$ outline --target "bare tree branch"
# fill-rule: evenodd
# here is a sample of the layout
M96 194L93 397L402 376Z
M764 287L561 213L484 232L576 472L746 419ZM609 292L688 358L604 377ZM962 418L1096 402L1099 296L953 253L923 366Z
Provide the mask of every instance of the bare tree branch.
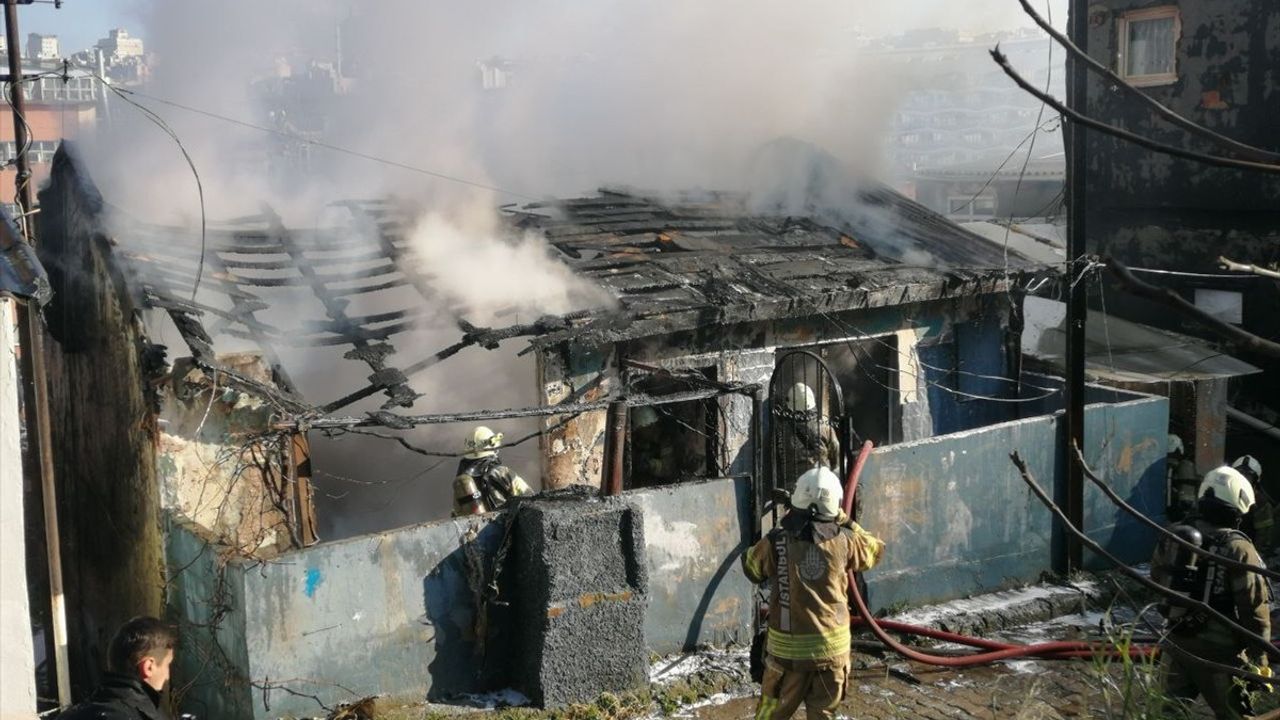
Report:
M1151 285L1136 278L1123 262L1113 259L1107 259L1106 263L1112 272L1126 290L1132 294L1168 305L1181 314L1199 323L1224 338L1238 343L1252 351L1275 358L1280 359L1280 343L1265 339L1221 320L1211 315L1189 302L1171 289Z
M1280 164L1265 163L1224 157L1186 150L1158 142L1089 117L1069 107L1051 95L1037 88L1020 75L1011 65L998 46L989 52L995 61L1010 78L1022 89L1080 126L1090 128L1159 153L1191 160L1205 164L1236 169L1243 169L1275 174L1280 174Z
M1057 30L1032 7L1029 0L1019 0L1026 14L1053 39L1089 68L1147 105L1159 115L1175 125L1230 149L1244 158L1260 162L1280 163L1280 154L1250 145L1218 133L1183 116L1132 85L1104 64L1095 59L1072 42L1068 37Z
M1245 272L1264 277L1280 280L1280 272L1261 267L1255 265L1239 263L1220 256L1219 261L1220 266L1224 269L1239 272Z
M1010 454L1011 460L1018 469L1022 479L1045 506L1053 513L1065 530L1091 551L1115 565L1118 570L1144 587L1165 597L1169 603L1202 613L1223 625L1256 653L1264 653L1271 658L1280 659L1280 651L1266 638L1243 627L1219 611L1207 604L1175 592L1155 582L1145 575L1135 570L1107 551L1072 523L1034 478L1017 451ZM1261 681L1274 681L1274 678L1259 676L1249 678Z

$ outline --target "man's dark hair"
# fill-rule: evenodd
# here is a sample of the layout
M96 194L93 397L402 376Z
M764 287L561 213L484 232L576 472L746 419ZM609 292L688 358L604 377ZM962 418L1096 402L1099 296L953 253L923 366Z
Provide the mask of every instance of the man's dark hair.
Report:
M108 654L108 668L111 672L122 673L132 673L145 657L162 658L165 650L172 650L177 644L177 635L173 627L156 618L147 616L140 616L132 619L120 628L111 641Z

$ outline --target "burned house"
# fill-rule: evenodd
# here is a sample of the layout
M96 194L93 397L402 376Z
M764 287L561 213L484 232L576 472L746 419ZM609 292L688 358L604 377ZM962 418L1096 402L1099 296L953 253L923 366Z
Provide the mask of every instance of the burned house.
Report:
M1218 257L1267 268L1280 260L1280 181L1274 173L1210 165L1157 153L1100 132L1088 132L1085 153L1089 160L1085 180L1089 252L1124 261L1141 280L1171 290L1220 319L1267 339L1280 336L1280 287L1273 279L1221 270ZM1280 112L1280 92L1272 78L1280 56L1280 6L1246 0L1205 3L1176 0L1107 0L1090 4L1087 52L1140 91L1182 116L1231 141L1259 148L1267 162L1275 162L1275 119ZM1167 123L1131 93L1117 91L1107 79L1090 73L1087 95L1080 107L1090 117L1168 145L1220 156L1245 157L1236 149ZM1262 368L1266 374L1250 379L1248 392L1233 392L1233 405L1262 414L1275 425L1278 375L1276 362L1240 349L1241 358ZM1186 321L1159 302L1116 293L1111 307L1124 318L1208 338L1207 329ZM1242 425L1228 457L1249 452L1275 464L1275 427L1267 435Z
M813 461L817 436L827 463L847 468L863 442L874 444L858 499L862 519L892 550L868 581L876 607L925 603L1030 582L1055 566L1063 541L1018 479L1007 453L1018 449L1039 478L1063 487L1061 381L1021 369L1022 298L1026 287L1056 272L987 243L888 189L861 190L839 226L753 207L748 197L710 193L661 198L622 192L507 208L503 225L513 237L536 238L553 261L602 290L609 302L554 316L515 318L508 327L480 327L459 316L451 344L412 358L394 345L430 312L450 313L420 269L395 206L379 202L349 205L360 224L295 231L270 211L209 227L200 250L187 231L134 221L107 227L104 203L71 152L62 152L42 196L42 252L58 297L49 314L63 536L81 561L68 581L78 682L88 686L112 624L137 612L162 612L179 623L185 645L175 670L174 702L202 716L248 718L308 714L359 695L435 700L511 685L546 705L645 683L648 656L749 641L754 621L753 590L736 564L740 548L770 521L769 494ZM383 444L359 460L376 476L390 448L415 426L491 422L506 417L536 417L540 497L517 503L510 512L402 522L390 511L377 531L316 542L323 514L344 509L314 500L328 432L373 432ZM1098 388L1089 399L1087 458L1132 504L1155 516L1162 512L1167 399ZM422 380L453 356L503 352L534 358L533 405L418 414ZM339 360L362 367L360 382L319 399L302 395L284 349L291 343L334 350ZM1090 535L1130 561L1149 554L1150 536L1100 497L1090 497L1084 514ZM352 299L390 289L402 300L370 313ZM307 300L274 314L267 290L284 287ZM227 335L252 344L253 352L228 354L219 343Z

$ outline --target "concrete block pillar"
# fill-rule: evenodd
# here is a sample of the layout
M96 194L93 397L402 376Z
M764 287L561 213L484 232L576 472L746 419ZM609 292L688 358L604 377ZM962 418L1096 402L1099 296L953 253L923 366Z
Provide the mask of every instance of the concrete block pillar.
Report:
M17 348L14 304L12 300L0 299L0 720L30 720L36 716L36 698L31 618L29 609L24 547L23 480L21 456L16 361Z
M595 699L602 691L617 692L644 687L649 679L644 624L648 590L642 511L622 498L601 499L571 488L549 498L519 502L516 531L514 611L518 649L512 668L514 685L539 706L549 707Z

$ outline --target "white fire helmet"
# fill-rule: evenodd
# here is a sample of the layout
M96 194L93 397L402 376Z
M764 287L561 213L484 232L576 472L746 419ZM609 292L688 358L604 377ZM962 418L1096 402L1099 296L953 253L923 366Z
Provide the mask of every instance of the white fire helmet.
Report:
M470 437L466 439L465 444L466 453L465 457L475 459L492 456L496 454L497 449L502 445L503 433L496 433L486 426L480 426L475 429Z
M838 477L827 467L818 467L807 471L799 477L789 503L794 508L800 510L816 509L816 513L823 516L834 517L841 508L843 492Z
M1231 507L1242 514L1248 513L1255 502L1255 495L1251 484L1247 478L1237 470L1224 465L1208 472L1199 486L1197 497L1201 499L1208 497Z
M1262 467L1259 461L1251 455L1245 455L1238 458L1232 463L1232 467L1242 472L1247 471L1251 473L1254 479L1260 479L1262 475Z
M1181 438L1177 434L1170 433L1168 436L1168 441L1167 454L1185 454L1185 446Z
M795 412L810 412L815 410L817 406L816 399L814 392L806 383L797 383L790 389L787 403L789 409Z

